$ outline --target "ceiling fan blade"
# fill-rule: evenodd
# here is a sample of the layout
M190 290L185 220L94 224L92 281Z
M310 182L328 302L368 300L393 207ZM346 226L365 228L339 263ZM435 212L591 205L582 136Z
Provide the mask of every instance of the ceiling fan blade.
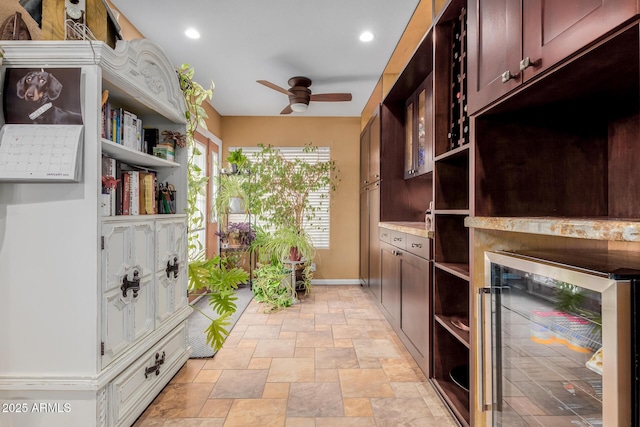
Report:
M327 93L325 94L312 94L310 100L313 101L338 102L341 101L352 101L352 94L348 93Z
M292 94L288 90L283 88L268 81L264 80L257 80L257 82L270 88L287 95L291 95Z
M291 114L292 112L291 106L289 105L287 105L281 112L280 114Z

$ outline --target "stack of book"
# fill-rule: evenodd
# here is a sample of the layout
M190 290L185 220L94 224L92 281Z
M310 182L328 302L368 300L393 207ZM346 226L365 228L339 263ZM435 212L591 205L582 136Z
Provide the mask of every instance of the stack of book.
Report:
M108 101L102 106L102 119L101 128L102 132L101 137L134 150L146 152L144 149L143 136L142 119L137 117L135 114L121 108L113 108Z
M107 156L102 155L102 174L103 178L102 197L102 216L125 215L149 215L158 213L157 198L157 179L155 171L135 168ZM105 183L113 183L113 189L103 183Z

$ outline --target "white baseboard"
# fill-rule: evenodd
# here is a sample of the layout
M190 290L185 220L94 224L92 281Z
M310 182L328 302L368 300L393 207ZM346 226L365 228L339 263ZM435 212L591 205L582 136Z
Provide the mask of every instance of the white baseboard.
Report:
M360 285L360 279L314 279L310 281L312 285Z

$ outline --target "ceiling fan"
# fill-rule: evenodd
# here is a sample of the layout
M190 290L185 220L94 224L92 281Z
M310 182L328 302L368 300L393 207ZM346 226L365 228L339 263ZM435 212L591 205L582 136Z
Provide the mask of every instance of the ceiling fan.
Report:
M287 95L289 98L289 105L284 108L280 114L289 114L292 112L305 112L310 101L332 102L351 101L353 96L349 93L335 93L313 94L309 88L312 82L310 78L299 76L289 78L288 83L290 87L288 90L265 80L258 80L257 82L277 91Z

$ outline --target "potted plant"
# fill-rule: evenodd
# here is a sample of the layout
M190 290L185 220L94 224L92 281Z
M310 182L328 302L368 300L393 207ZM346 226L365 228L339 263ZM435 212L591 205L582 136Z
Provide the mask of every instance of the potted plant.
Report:
M232 171L232 173L236 173L244 167L248 160L248 158L242 152L242 148L237 149L232 151L228 154L227 160Z
M273 264L266 264L255 270L255 277L253 281L253 291L256 301L270 305L270 311L275 311L291 305L295 299L294 293L289 282L290 280L290 271L285 268L278 262Z
M247 175L241 174L222 174L219 188L215 203L218 215L224 215L227 213L243 213L246 211L245 200L246 191L245 187L247 182Z
M310 282L311 270L310 266L315 254L315 248L306 230L307 226L315 226L314 221L318 218L317 213L320 208L310 203L310 195L325 188L335 190L338 182L337 169L335 161L312 161L306 160L319 149L311 144L305 146L306 159L285 159L276 147L259 145L261 149L252 160L250 169L253 179L246 185L253 196L251 210L257 214L258 218L268 224L273 233L264 249L282 260L293 258L296 262L302 258L308 262L304 266L306 284Z

